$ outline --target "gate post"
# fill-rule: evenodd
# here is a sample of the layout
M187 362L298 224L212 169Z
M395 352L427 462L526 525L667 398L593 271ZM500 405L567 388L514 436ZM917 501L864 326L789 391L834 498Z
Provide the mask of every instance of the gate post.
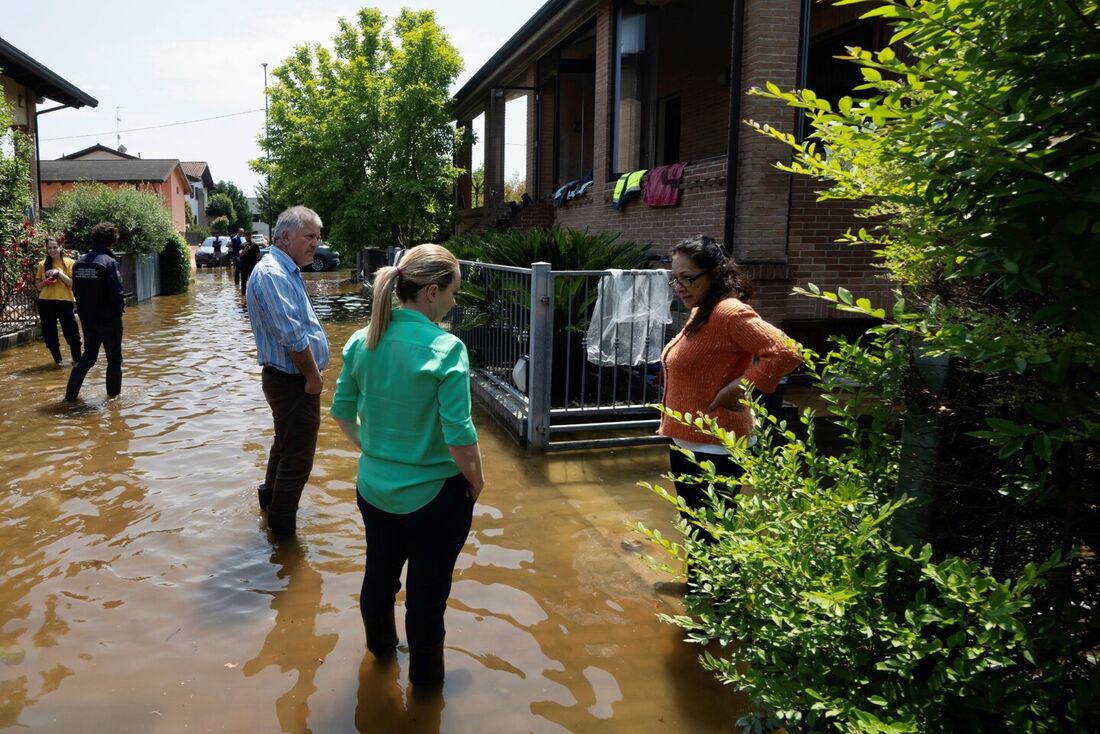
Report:
M553 294L551 264L544 262L538 262L531 265L531 300L530 309L528 410L527 421L527 441L529 446L545 450L549 444L552 353L553 347Z

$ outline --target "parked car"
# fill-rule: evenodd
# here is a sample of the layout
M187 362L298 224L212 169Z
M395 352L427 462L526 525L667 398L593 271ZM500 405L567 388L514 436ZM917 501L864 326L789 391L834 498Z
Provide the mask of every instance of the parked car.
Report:
M229 252L230 236L212 236L206 238L198 247L195 254L196 268L222 266L229 264Z
M307 270L315 272L329 271L339 269L341 265L341 259L339 253L322 241L316 249L312 263L300 267L301 270ZM261 258L267 255L270 251L270 247L264 247L260 250Z
M338 252L322 241L319 244L315 252L312 264L303 267L302 269L308 269L317 272L336 270L341 266L341 259Z
M269 244L266 236L262 234L251 234L251 244L257 245L261 247L265 247Z

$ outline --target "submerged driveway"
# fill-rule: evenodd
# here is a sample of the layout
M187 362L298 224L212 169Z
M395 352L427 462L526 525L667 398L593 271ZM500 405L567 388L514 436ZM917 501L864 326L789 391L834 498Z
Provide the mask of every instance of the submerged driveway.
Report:
M666 450L655 447L548 456L525 452L477 413L487 481L456 576L447 616L446 683L441 697L414 697L409 689L403 633L397 665L378 665L366 651L357 600L366 545L353 493L356 455L331 419L322 422L316 465L302 500L296 541L273 545L255 503L255 487L262 479L271 427L248 321L229 272L199 271L191 293L154 299L126 311L123 394L118 400L105 400L102 356L75 406L61 403L67 371L55 368L41 342L0 352L0 380L4 381L0 509L0 727L23 726L37 732L348 732L686 734L734 731L733 721L745 700L713 681L694 659L702 650L681 641L680 629L659 623L657 612L678 613L681 600L658 591L668 578L649 569L640 554L648 551L626 524L640 521L667 531L672 509L636 484L665 471ZM306 276L334 350L321 406L327 415L344 340L365 323L365 304L338 273Z

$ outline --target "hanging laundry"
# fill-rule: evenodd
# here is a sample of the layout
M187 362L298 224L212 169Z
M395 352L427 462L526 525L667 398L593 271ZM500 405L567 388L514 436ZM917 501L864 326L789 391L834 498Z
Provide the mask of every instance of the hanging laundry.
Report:
M643 169L623 174L619 179L615 186L611 205L613 209L618 210L629 201L640 196L642 191L642 185L643 179L647 173L647 169Z
M646 177L643 203L653 207L670 206L675 206L679 204L681 195L680 186L684 170L689 162L680 162L662 166L652 169Z
M589 324L586 341L586 356L589 363L605 366L633 366L658 362L665 343L665 325L671 322L672 291L668 284L669 270L629 270L611 269L599 281L596 303Z

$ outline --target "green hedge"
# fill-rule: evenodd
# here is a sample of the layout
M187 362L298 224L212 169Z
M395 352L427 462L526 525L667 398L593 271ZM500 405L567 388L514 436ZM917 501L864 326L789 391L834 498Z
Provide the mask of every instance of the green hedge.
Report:
M181 235L176 234L169 238L165 246L159 253L159 259L161 290L161 295L169 295L186 292L189 288L191 281L191 254L190 247Z

